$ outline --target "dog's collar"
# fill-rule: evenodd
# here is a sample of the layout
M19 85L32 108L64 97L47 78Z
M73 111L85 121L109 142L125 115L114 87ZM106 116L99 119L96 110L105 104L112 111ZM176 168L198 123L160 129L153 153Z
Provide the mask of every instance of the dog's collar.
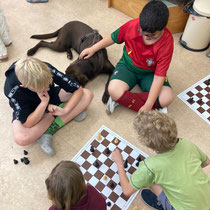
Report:
M93 32L91 33L85 34L81 39L81 43L85 41L89 36L94 35L94 36L93 40L92 45L99 41L100 37L99 32L98 34L98 30L93 30Z
M93 39L92 43L87 47L90 47L96 43L100 41L100 35L98 31L99 30L93 30L93 32L91 33L85 34L81 39L80 48L81 50L81 45L88 37L92 35L94 36ZM102 50L100 50L96 52L98 55L99 62L100 66L99 70L101 70L103 68L104 62ZM87 60L89 60L88 58Z

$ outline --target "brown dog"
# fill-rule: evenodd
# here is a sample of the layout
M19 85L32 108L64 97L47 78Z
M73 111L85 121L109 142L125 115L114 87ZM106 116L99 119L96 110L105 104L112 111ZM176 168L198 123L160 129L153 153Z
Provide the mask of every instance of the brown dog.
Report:
M46 47L59 52L67 52L67 56L70 60L73 58L71 50L72 47L79 55L85 47L86 48L91 46L102 39L102 36L98 32L87 25L81 22L77 21L71 21L55 32L50 34L34 35L30 38L41 39L46 39L50 38L57 37L56 41L52 42L41 41L34 47L28 50L27 55L30 56L34 55L40 47ZM78 59L69 65L69 66L66 70L66 74L75 79L80 83L80 85L84 87L88 81L94 79L97 75L101 73L105 73L109 75L108 81L105 86L105 90L102 99L103 103L107 102L109 97L108 90L107 90L110 77L114 70L114 66L109 61L106 49L102 49L96 53L90 58L81 60Z

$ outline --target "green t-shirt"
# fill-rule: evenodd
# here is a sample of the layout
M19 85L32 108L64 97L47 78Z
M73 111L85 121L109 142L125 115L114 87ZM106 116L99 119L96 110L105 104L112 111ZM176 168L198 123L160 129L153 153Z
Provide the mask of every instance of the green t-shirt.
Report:
M171 204L175 209L180 210L210 210L210 180L201 167L202 163L207 161L208 157L195 145L189 141L184 139L179 139L179 141L173 150L160 154L155 155L147 158L139 164L139 168L134 172L130 178L130 183L134 189L139 190L140 188L152 186L155 183L161 185L163 190Z

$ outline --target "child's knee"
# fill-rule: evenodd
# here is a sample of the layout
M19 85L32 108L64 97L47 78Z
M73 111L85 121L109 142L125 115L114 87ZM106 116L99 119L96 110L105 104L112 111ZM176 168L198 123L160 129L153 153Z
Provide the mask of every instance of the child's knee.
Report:
M174 94L171 88L170 88L167 95L169 105L170 104L173 102L174 98Z
M162 107L163 107L167 106L173 102L174 98L174 94L171 88L169 87L164 87L164 91L162 91L159 97L159 101Z
M111 97L114 101L118 100L124 93L125 91L122 89L118 87L117 89L115 86L116 85L112 85L112 84L108 86L108 92Z
M29 137L25 134L15 133L14 135L14 139L15 143L19 145L20 146L25 146L29 144L28 141L29 143Z

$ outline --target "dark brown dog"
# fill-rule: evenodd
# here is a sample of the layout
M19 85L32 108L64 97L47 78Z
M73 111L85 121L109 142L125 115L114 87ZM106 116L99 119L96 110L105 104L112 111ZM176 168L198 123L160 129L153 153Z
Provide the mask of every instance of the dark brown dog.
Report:
M102 36L98 32L87 25L81 22L77 21L71 21L55 32L50 34L34 35L30 38L41 39L46 39L50 38L57 37L56 41L52 42L41 41L34 47L28 50L27 55L30 56L34 55L40 47L46 47L59 52L67 52L67 56L70 60L73 58L71 50L72 47L79 55L85 47L86 48L91 46L102 39ZM81 60L78 59L69 65L69 66L66 70L66 74L75 79L80 83L80 85L84 87L88 81L93 79L101 73L105 73L109 75L108 81L105 86L105 90L102 99L103 103L107 102L109 97L108 90L107 90L110 77L114 70L114 66L109 61L106 49L102 49L96 53L90 58Z

